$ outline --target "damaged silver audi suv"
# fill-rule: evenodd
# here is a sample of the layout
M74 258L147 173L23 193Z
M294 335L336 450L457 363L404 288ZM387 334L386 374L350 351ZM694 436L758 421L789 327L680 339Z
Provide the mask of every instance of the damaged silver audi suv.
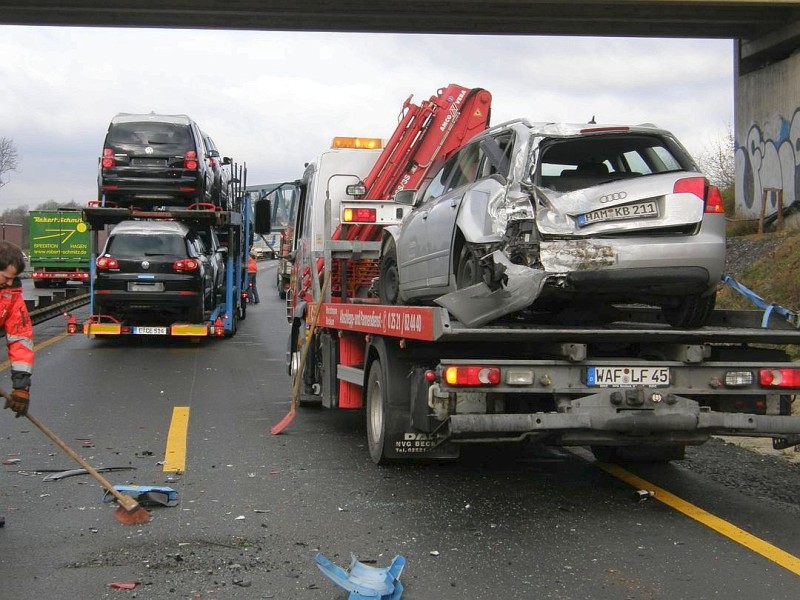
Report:
M678 329L703 327L713 309L725 262L725 215L719 190L708 182L686 150L671 133L651 125L630 126L545 123L516 120L489 128L447 159L438 170L434 169L421 190L398 192L395 202L414 205L399 225L386 227L383 235L378 293L383 302L393 304L438 303L468 327L477 327L506 316L583 321L602 318L624 304L658 306L665 322Z

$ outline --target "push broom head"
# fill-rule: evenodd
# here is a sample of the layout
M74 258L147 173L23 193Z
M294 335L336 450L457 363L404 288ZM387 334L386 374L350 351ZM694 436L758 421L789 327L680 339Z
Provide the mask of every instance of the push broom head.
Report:
M132 497L122 494L115 496L118 506L114 512L114 516L117 521L124 525L136 525L145 523L149 521L151 517L150 513L139 505Z

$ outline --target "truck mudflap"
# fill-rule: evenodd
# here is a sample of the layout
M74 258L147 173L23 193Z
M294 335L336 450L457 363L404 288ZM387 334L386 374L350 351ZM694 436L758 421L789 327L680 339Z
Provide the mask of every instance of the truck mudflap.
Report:
M486 440L487 435L499 440L517 441L528 437L546 438L563 445L584 445L614 442L625 443L635 439L638 444L668 440L676 443L701 444L712 435L771 437L784 447L800 444L800 417L743 413L721 413L702 408L696 401L681 396L671 396L669 404L645 409L612 407L601 393L572 402L568 412L550 412L515 414L451 414L446 424L447 437L461 442Z

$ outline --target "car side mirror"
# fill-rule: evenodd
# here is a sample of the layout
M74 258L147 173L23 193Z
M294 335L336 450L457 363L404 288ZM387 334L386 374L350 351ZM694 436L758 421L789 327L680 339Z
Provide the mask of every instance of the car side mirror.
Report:
M226 257L228 250L228 248L223 246L220 246L216 251L217 254L225 255Z
M415 201L416 190L401 190L396 193L394 197L394 202L400 204L411 206L413 206Z
M222 160L222 164L225 165L229 165L233 162L232 161L230 157L223 157Z

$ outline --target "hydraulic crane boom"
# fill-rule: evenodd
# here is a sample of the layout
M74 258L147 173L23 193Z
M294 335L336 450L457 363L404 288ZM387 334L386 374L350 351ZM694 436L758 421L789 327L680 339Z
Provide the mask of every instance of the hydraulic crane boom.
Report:
M434 96L418 105L411 103L411 96L404 102L396 128L373 167L363 181L365 193L356 197L361 200L390 200L399 190L419 188L434 163L445 159L488 126L491 106L491 93L481 88L467 88L454 84L438 89ZM331 239L370 242L380 240L381 225L349 225L344 235L340 224L332 233ZM376 261L372 259L349 259L347 271L352 274L361 273L350 280L353 288L369 285ZM339 265L334 264L332 291L341 291L341 282L338 275ZM303 272L303 291L310 290L310 270ZM317 273L321 275L324 269L324 261L320 258L317 262Z

